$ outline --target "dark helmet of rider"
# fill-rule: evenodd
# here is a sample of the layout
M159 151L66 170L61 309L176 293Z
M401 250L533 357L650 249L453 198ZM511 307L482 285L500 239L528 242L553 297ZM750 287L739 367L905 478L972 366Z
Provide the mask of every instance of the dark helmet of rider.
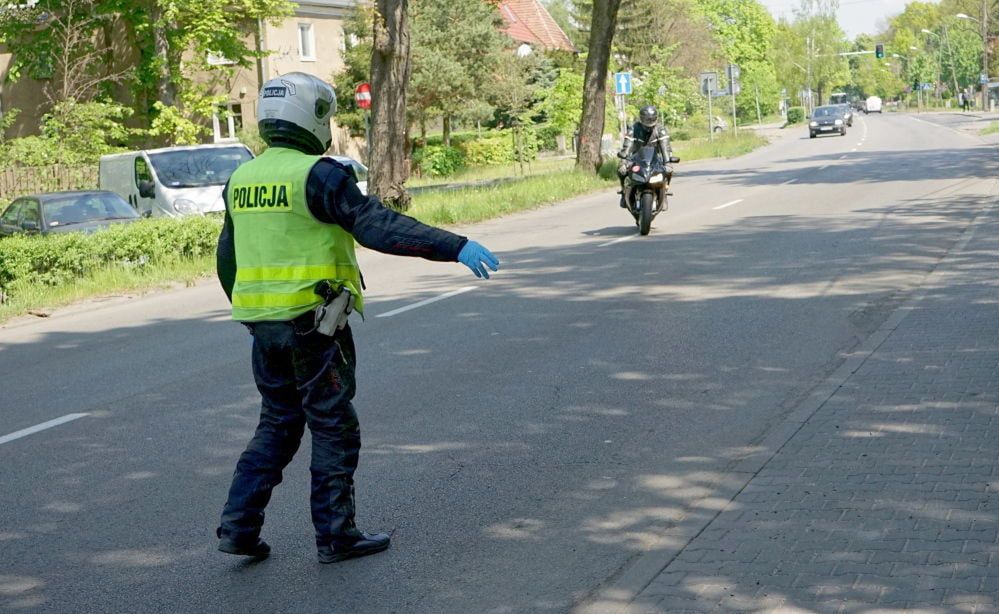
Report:
M652 105L646 105L640 109L639 116L640 123L647 128L654 128L658 123L658 112L656 107Z
M330 121L337 108L334 88L326 82L314 76L299 72L293 72L274 78L263 85L258 106L258 128L260 136L270 146L281 146L290 147L307 154L321 155L331 146L332 140Z

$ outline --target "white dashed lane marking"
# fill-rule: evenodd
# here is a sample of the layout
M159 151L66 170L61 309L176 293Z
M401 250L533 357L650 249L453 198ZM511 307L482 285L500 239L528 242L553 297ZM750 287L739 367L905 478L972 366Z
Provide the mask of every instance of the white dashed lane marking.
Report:
M87 413L73 413L65 416L44 422L40 424L17 431L4 436L0 437L0 445L61 425L84 417L90 415Z
M444 294L436 297L431 298L403 307L375 316L378 318L385 318L390 317L444 300L462 294L469 292L478 288L480 286L468 286Z

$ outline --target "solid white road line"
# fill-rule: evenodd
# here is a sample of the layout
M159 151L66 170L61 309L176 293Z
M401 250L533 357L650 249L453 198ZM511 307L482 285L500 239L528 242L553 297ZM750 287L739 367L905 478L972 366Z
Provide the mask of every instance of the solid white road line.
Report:
M0 445L37 433L62 424L70 422L89 415L89 413L74 413L55 419L0 437Z
M605 247L622 242L630 240L640 235L627 235L629 236L622 237L602 244L598 245L598 247Z
M385 318L390 317L453 297L476 289L480 286L468 286L444 294L439 296L428 299L378 315L377 318Z
M795 178L793 179L791 179L779 185L788 185L797 182L797 179Z
M732 206L741 202L745 199L738 199L713 208L713 210L720 210Z

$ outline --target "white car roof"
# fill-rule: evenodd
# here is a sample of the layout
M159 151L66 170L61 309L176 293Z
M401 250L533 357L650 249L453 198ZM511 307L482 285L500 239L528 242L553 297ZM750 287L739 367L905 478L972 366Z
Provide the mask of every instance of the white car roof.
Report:
M243 144L236 141L232 143L204 144L187 146L176 146L151 149L138 150L113 154L102 155L102 159L109 159L119 157L127 157L134 156L143 152L151 154L180 151L188 151L218 149L240 147L250 149Z

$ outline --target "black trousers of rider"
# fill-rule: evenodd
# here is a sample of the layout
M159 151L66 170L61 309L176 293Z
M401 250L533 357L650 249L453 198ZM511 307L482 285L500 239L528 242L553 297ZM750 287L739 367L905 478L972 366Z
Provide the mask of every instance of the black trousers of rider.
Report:
M351 541L359 535L354 523L355 514L353 480L361 447L359 422L351 401L355 393L355 351L350 326L331 337L315 332L305 333L311 323L311 314L295 322L264 322L249 324L253 337L252 364L255 381L262 398L262 410L256 432L238 461L222 516L219 533L240 542L254 543L264 522L264 510L270 500L272 491L282 480L283 471L298 450L306 425L312 434L311 480L311 509L317 545Z

